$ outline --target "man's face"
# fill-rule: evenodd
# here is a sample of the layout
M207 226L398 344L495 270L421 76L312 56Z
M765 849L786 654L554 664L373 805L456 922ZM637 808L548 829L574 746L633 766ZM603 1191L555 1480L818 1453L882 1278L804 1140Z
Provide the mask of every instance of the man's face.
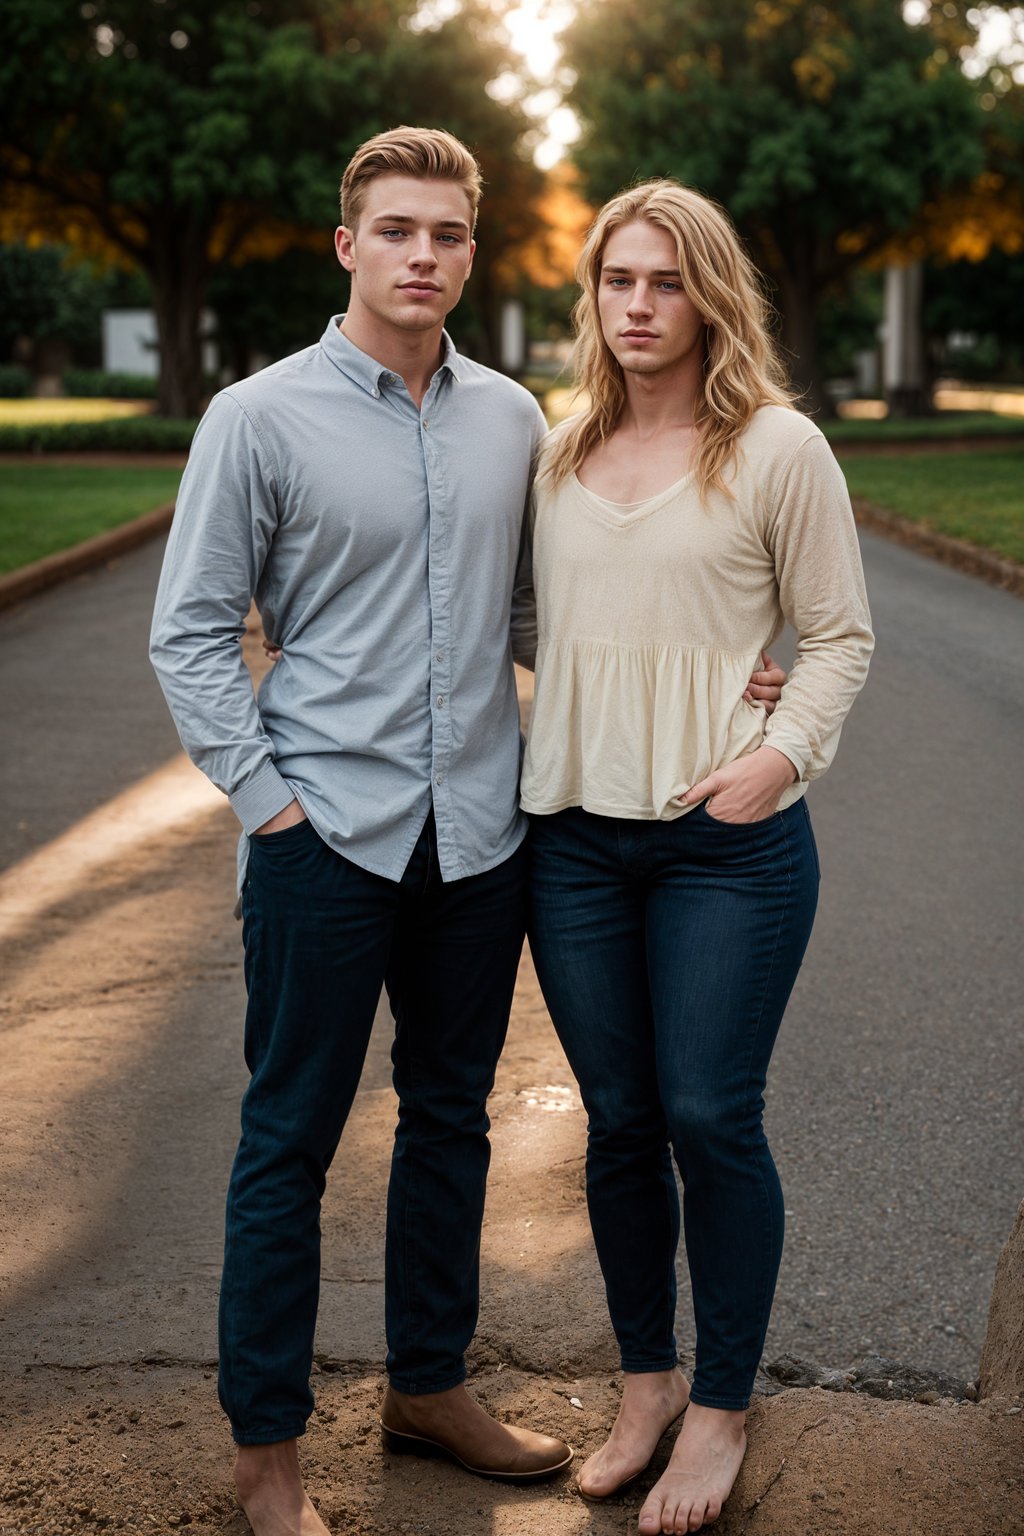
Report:
M690 297L684 292L679 271L675 241L667 231L644 220L617 228L605 245L598 288L598 311L605 341L626 373L653 374L702 360L706 325Z
M343 225L336 233L337 259L352 274L352 310L359 310L368 321L404 331L423 331L438 327L457 303L471 268L474 249L471 207L466 193L454 182L388 174L375 179L367 186L356 232Z

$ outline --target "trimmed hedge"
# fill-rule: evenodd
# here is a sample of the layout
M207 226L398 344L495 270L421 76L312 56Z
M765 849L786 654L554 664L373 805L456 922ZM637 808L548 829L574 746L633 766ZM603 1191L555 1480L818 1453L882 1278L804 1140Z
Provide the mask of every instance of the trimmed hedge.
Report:
M869 443L881 445L903 441L916 441L964 438L1013 438L1024 434L1024 418L993 413L944 411L930 417L914 419L849 420L827 421L819 423L825 436L833 443Z
M64 388L68 396L80 398L136 399L156 399L158 381L153 377L122 372L111 372L98 369L79 369L71 368L66 371L63 377Z
M0 365L0 398L10 399L28 397L31 385L31 375L27 369L19 365Z
M146 415L87 422L69 422L34 425L0 425L0 453L123 452L183 452L189 449L198 421L167 418Z

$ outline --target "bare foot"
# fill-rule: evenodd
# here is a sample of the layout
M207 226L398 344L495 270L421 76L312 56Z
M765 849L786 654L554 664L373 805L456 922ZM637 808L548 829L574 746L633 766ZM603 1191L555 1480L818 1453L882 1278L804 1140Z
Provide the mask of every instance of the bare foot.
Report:
M461 1385L441 1392L408 1396L388 1387L380 1415L386 1448L398 1453L429 1454L443 1453L478 1475L516 1481L530 1481L550 1476L568 1466L573 1454L571 1448L560 1440L516 1426L502 1424L485 1411Z
M239 1501L255 1536L331 1536L303 1489L297 1453L297 1441L293 1439L266 1445L238 1447L234 1475Z
M678 1533L695 1532L716 1519L734 1484L746 1450L745 1413L713 1409L691 1402L666 1471L652 1489L639 1515L639 1530L643 1536L653 1536L657 1533Z
M607 1498L646 1469L663 1434L688 1405L689 1386L679 1367L669 1371L625 1374L622 1401L615 1423L605 1444L586 1461L578 1476L578 1488L585 1497Z

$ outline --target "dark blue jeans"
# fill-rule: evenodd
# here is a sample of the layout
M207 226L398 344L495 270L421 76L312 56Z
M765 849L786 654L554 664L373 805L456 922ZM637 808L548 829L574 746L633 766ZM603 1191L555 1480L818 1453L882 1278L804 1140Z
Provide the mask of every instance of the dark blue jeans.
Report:
M478 1307L479 1245L489 1153L486 1101L505 1036L525 922L525 848L490 872L445 885L440 878L430 818L399 884L368 873L328 848L308 822L252 840L243 904L247 1009L244 1052L252 1077L242 1104L242 1132L229 1187L220 1311L220 1397L239 1444L271 1443L301 1435L314 1403L309 1383L319 1290L320 1204L327 1174L355 1094L382 985L385 981L397 1023L392 1061L399 1106L388 1200L386 1259L387 1366L395 1388L408 1393L436 1393L465 1378L463 1355L475 1328Z
M670 1154L674 1154L684 1187L683 1219L697 1330L693 1401L724 1410L746 1408L763 1346L782 1249L783 1208L779 1179L762 1129L763 1089L776 1034L810 934L817 898L819 868L804 801L748 827L715 821L702 805L671 823L619 820L574 809L531 819L530 944L543 992L589 1114L586 1196L624 1371L653 1373L675 1365L675 1257L679 1235L679 1208Z

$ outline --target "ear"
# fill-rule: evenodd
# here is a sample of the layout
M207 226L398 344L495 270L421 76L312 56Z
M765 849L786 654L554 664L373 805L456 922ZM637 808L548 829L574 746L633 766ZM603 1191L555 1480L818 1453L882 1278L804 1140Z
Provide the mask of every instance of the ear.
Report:
M355 272L355 235L353 230L346 226L339 226L335 233L335 248L338 261L345 269L351 273Z
M469 245L469 259L465 275L467 280L472 270L473 262L476 247L476 243L475 239L471 239Z

